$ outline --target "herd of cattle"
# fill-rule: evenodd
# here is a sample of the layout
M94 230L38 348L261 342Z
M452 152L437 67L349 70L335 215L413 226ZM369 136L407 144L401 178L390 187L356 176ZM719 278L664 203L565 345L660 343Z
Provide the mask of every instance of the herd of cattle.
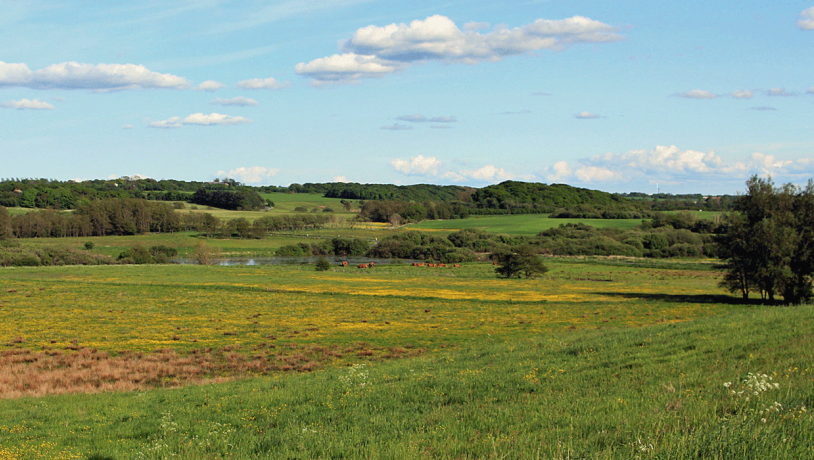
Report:
M440 268L444 268L449 266L442 263L431 263L417 262L413 262L411 265L415 267L419 267ZM370 261L369 263L358 264L357 268L361 269L365 269L374 267L375 263ZM343 261L339 264L343 267L347 267L349 262ZM458 264L453 264L451 268L458 268L461 266Z

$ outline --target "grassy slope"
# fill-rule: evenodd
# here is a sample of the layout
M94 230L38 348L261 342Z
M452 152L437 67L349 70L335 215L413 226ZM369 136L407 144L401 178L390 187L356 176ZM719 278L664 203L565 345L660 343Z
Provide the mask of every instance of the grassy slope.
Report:
M63 396L0 401L0 458L169 458L311 458L811 458L814 439L810 410L814 397L813 307L778 308L722 304L711 272L550 261L549 278L534 280L494 280L491 265L471 264L458 271L423 270L405 266L320 273L289 267L107 267L3 270L0 316L3 343L20 334L27 341L2 348L61 347L63 338L104 349L241 345L248 351L270 331L291 343L344 343L364 339L375 349L411 342L428 348L426 356L382 362L378 350L365 367L329 367L311 374L283 374L222 384L127 393ZM768 373L780 387L747 400L727 394L726 381L739 391L748 372ZM784 407L779 412L757 413L777 401ZM358 363L371 358L348 356L336 363ZM294 334L308 327L318 328L312 335ZM253 312L263 312L255 325L249 318ZM108 313L111 305L122 310L116 316Z
M642 223L641 219L559 219L549 218L547 214L532 214L526 215L482 216L471 216L466 219L461 219L437 221L427 221L417 224L408 226L408 228L419 230L438 230L455 231L466 228L473 228L489 232L522 235L535 235L540 232L547 229L570 223L584 223L599 228L613 228L630 229Z

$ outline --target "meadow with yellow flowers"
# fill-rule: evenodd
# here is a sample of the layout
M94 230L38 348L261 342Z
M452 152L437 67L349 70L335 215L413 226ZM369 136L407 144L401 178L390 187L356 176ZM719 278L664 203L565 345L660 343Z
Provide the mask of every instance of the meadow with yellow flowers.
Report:
M549 259L549 272L537 279L497 279L492 264L476 263L438 269L391 263L367 269L335 266L321 273L311 265L277 266L86 266L1 269L0 284L0 459L77 458L81 459L324 458L542 458L811 458L814 454L814 425L810 414L814 396L814 307L770 307L729 297L717 285L720 275L702 264L644 263L627 260Z

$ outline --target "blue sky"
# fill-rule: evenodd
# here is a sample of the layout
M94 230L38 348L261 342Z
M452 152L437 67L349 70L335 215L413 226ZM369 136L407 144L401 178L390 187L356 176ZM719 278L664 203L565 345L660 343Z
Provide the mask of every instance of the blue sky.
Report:
M395 2L351 0L117 2L5 0L0 25L0 178L94 179L137 175L159 179L206 180L227 176L249 184L286 185L297 182L427 183L483 186L509 179L566 184L614 192L738 193L750 175L770 176L778 183L805 184L814 174L814 2L713 1L691 4L663 1L427 1Z

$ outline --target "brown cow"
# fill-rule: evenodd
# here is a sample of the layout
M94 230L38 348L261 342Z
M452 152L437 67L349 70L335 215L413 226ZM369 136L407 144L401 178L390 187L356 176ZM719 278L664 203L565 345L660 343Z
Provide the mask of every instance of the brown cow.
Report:
M460 264L455 264L454 263L453 268L460 268Z
M432 263L428 263L427 265L429 268L433 268L436 267L436 264Z
M441 263L440 263L436 266L440 268L445 268L446 266L445 264Z
M342 267L347 267L348 263L347 261L342 261L341 264Z
M358 268L362 269L363 267L364 269L368 268L368 264L362 263L364 264L360 264L359 263Z

